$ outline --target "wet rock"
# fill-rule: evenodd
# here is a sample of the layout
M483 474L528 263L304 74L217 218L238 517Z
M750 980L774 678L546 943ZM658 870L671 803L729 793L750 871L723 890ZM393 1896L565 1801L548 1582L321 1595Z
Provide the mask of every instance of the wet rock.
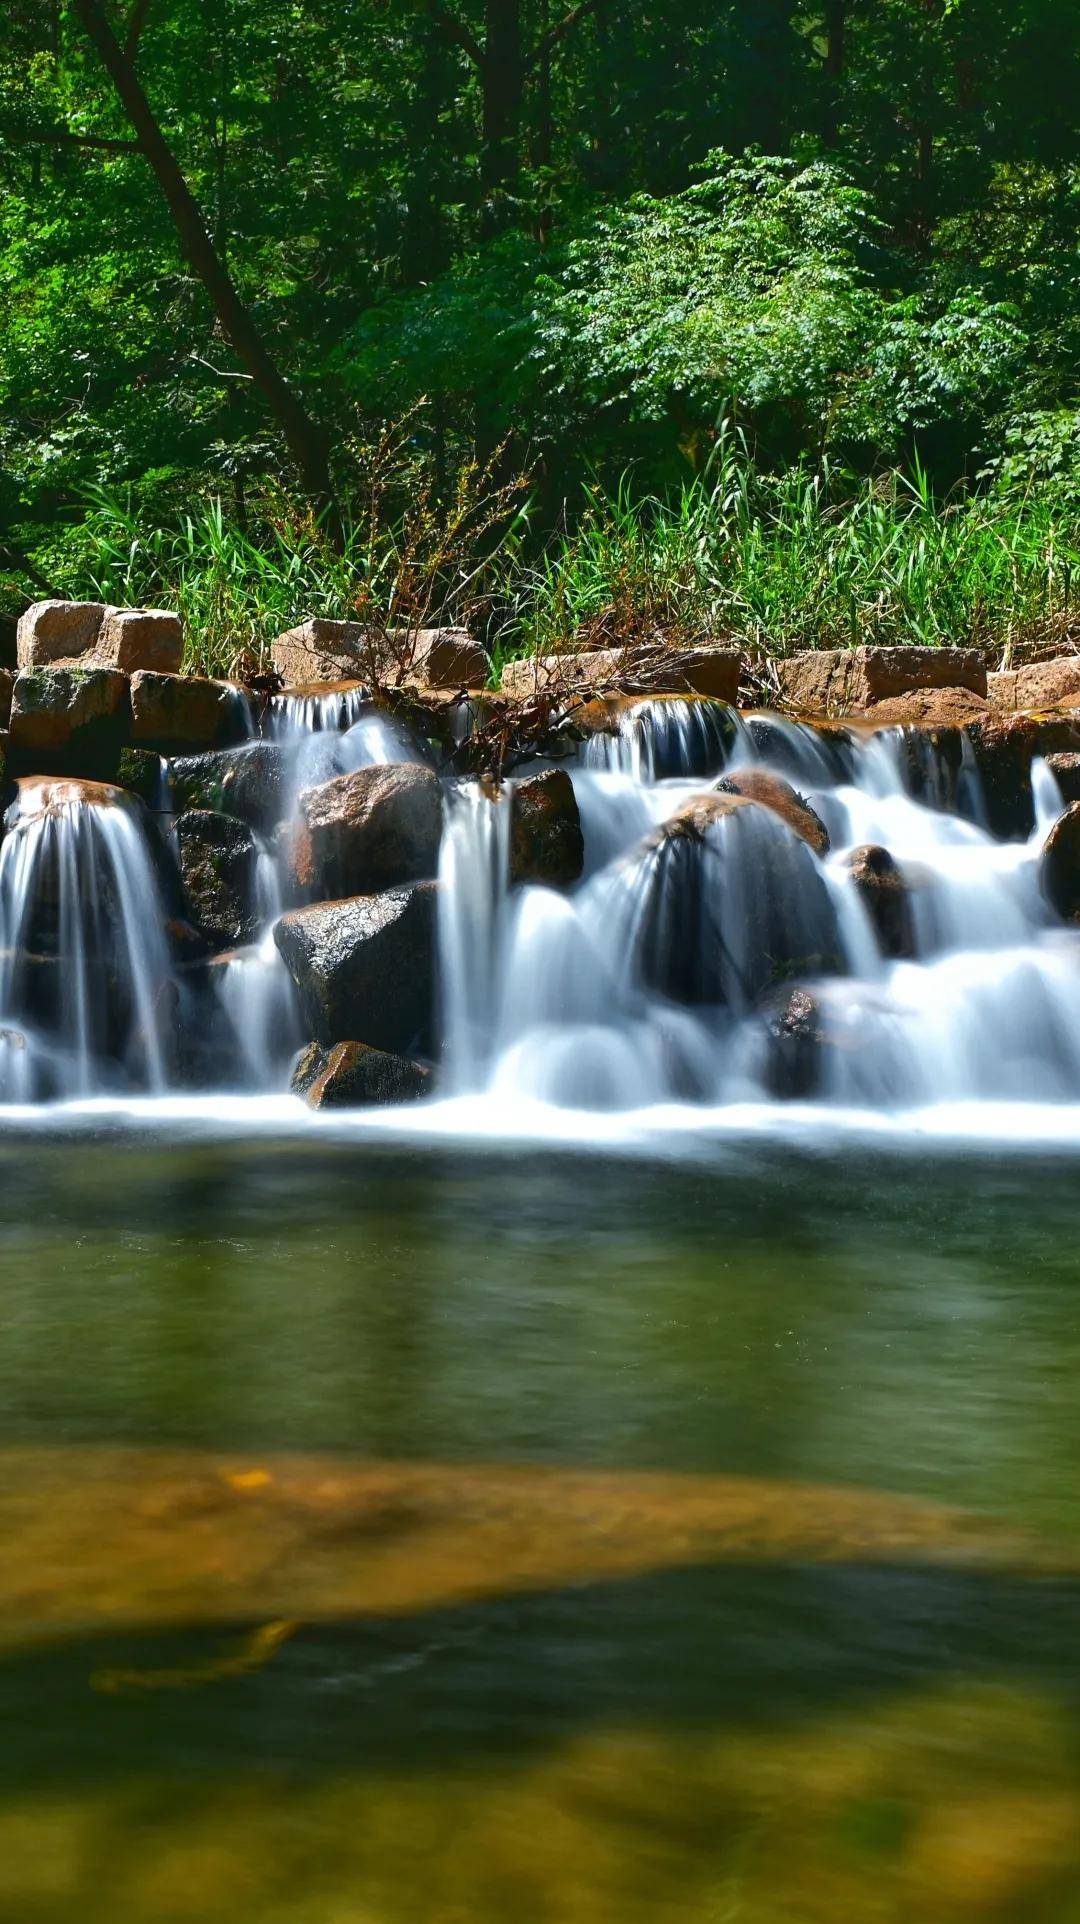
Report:
M1080 716L1054 711L1044 714L989 715L969 729L987 821L992 832L1000 838L1024 838L1031 833L1034 821L1030 781L1032 758L1080 750Z
M259 846L252 830L232 817L200 808L182 813L176 823L177 846L182 891L188 917L215 949L239 946L254 941L260 932L257 879Z
M171 807L179 813L189 810L210 810L224 813L222 793L227 764L225 751L213 751L201 754L170 757L168 761L168 788Z
M500 692L514 701L525 701L540 693L558 699L563 693L591 683L598 692L608 686L651 693L698 694L736 705L742 670L742 656L738 650L718 645L682 649L656 650L609 648L575 651L512 662L503 667Z
M274 929L275 941L296 984L306 1027L324 1045L356 1037L375 1047L401 1054L430 1053L434 1022L436 943L436 887L428 881L405 888L293 910L282 917Z
M7 731L10 721L15 675L14 671L9 669L0 669L0 729Z
M1016 669L989 674L988 679L988 694L992 707L1005 713L1050 707L1069 697L1080 696L1080 654L1037 663L1026 664Z
M299 824L293 839L293 864L300 887L325 898L371 893L435 876L442 825L442 800L439 780L430 769L416 763L368 765L303 792L298 799Z
M888 850L879 845L868 844L853 848L844 859L844 865L850 872L852 883L871 921L882 953L892 959L911 958L914 953L914 932L909 885L899 865Z
M774 663L781 695L788 706L810 713L848 714L920 689L965 689L985 699L988 681L983 657L977 650L902 646L869 646L846 650L808 651Z
M1071 922L1080 918L1080 802L1074 802L1067 807L1052 828L1044 844L1039 865L1039 883L1043 896L1062 918Z
M779 776L761 768L747 768L719 779L715 785L716 791L723 794L736 795L758 803L776 815L821 858L829 852L830 842L824 823L801 795Z
M37 668L21 669L13 687L10 732L12 750L20 757L37 757L47 766L70 765L73 772L113 771L132 730L128 679L118 671L101 668Z
M1080 801L1080 751L1065 751L1049 754L1046 758L1047 765L1057 781L1064 804Z
M744 1011L772 986L788 977L830 974L843 967L835 911L818 863L804 843L774 813L746 797L713 793L692 798L629 859L637 870L626 898L633 908L626 935L632 972L648 989L684 1005L726 1005Z
M289 798L289 758L283 746L272 742L257 742L234 749L218 750L199 755L172 757L169 763L169 788L174 809L210 809L230 815L265 834L273 829L287 810Z
M820 1000L808 989L796 986L779 990L769 998L762 1015L766 1038L766 1051L763 1079L770 1094L784 1100L805 1100L819 1094L823 1079L822 1052L828 1039L828 1029Z
M118 786L137 796L152 810L161 806L163 794L163 775L161 758L150 751L128 747L121 750L117 763L116 780Z
M250 723L250 708L244 691L235 684L207 678L141 671L131 675L131 738L134 744L170 756L231 745L246 739Z
M179 673L183 659L184 637L182 618L174 612L160 609L138 609L107 607L94 646L95 659L103 665L111 666L129 674L141 670L163 673Z
M584 842L572 781L566 769L556 768L525 779L515 785L511 793L510 854L510 881L540 883L555 887L567 886L580 878L584 857Z
M78 602L51 599L32 604L19 619L17 634L17 662L20 669L40 667L56 661L70 661L87 654L95 647L106 612L106 605L96 602Z
M312 1108L382 1106L420 1099L430 1092L430 1072L425 1066L399 1055L356 1042L340 1042L327 1051L312 1043L299 1057L290 1084L293 1092L304 1096Z

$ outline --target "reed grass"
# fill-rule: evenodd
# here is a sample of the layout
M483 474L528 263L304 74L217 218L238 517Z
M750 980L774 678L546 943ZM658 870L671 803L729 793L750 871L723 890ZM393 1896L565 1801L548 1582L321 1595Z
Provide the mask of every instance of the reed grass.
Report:
M723 438L710 468L670 496L638 491L630 474L613 490L589 487L574 517L546 540L531 526L520 480L504 486L471 469L448 502L418 488L403 508L400 489L376 486L360 511L333 531L287 498L267 496L244 527L214 497L166 525L155 525L124 499L93 493L62 583L69 593L123 604L175 606L186 620L189 668L203 673L252 674L267 669L272 637L310 614L359 619L393 628L442 620L469 623L494 643L495 674L504 659L606 641L618 645L731 637L764 654L875 642L977 645L1003 661L1080 643L1080 501L1050 490L963 492L937 499L920 468L855 481L824 466L762 476L733 438Z

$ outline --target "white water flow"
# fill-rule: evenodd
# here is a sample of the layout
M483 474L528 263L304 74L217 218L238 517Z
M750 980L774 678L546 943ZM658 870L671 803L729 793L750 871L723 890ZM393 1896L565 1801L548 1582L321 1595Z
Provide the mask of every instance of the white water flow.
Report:
M835 1110L895 1115L945 1104L1080 1103L1080 932L1061 923L1040 896L1038 866L1043 841L1062 804L1053 775L1038 761L1032 771L1035 828L1027 842L998 842L985 830L974 760L966 754L953 774L929 754L921 761L899 733L859 741L765 715L738 719L714 704L646 703L627 712L616 734L588 742L572 773L585 839L585 875L572 891L507 886L508 801L472 789L454 799L442 870L441 938L449 1090L497 1097L500 1114L540 1104L561 1111L633 1110L688 1104L687 1113L796 1098ZM831 850L821 859L774 813L745 806L687 829L671 823L686 805L747 765L781 774L808 801L828 830ZM908 930L902 960L889 957L851 876L847 856L865 844L889 851L901 880Z
M58 781L26 784L8 815L0 865L0 1096L11 1102L86 1095L107 1085L157 1092L165 1087L170 967L161 894L136 812L117 791Z

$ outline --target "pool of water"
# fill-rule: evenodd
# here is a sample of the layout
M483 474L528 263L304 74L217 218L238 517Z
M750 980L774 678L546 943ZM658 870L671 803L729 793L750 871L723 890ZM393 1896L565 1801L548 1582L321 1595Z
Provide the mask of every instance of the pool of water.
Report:
M274 1132L241 1140L83 1120L0 1135L0 1920L31 1924L743 1924L1080 1920L1080 1205L1075 1160L843 1141L826 1152L738 1138L699 1145L692 1158Z

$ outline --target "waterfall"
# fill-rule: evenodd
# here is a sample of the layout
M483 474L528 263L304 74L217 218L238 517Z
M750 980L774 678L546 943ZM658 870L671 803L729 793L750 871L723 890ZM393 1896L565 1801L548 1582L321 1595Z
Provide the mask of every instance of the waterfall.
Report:
M110 1079L127 1079L132 1086L159 1091L166 1082L165 1038L170 971L162 899L135 802L122 791L99 784L54 780L24 781L6 820L0 856L0 1027L5 1032L0 1071L7 1100L45 1095L88 1095Z
M449 1093L469 1092L480 1086L494 1049L499 1027L499 1000L505 981L504 928L508 891L510 797L477 781L454 786L447 791L439 874L439 935L440 981L444 1043L443 1088Z

